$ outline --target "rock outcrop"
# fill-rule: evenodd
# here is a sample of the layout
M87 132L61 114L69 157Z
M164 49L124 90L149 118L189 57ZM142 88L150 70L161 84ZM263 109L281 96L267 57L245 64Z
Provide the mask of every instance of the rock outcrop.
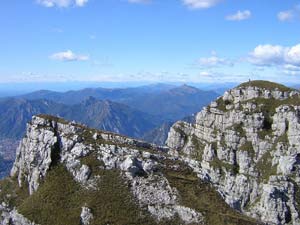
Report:
M80 159L86 156L92 152L97 151L97 160L103 162L105 168L110 169L118 169L124 173L131 187L134 196L142 207L146 207L151 214L155 216L158 220L167 219L171 219L177 215L186 223L201 222L202 215L194 210L180 205L178 201L178 195L175 189L171 188L166 178L161 174L154 174L158 160L154 154L139 151L137 147L142 147L155 148L152 145L120 136L107 133L94 133L90 130L85 130L85 127L54 120L46 119L42 117L34 117L27 128L27 132L18 149L16 159L10 176L17 176L18 180L19 186L28 185L30 195L37 191L42 180L43 180L51 166L59 162L64 164L75 180L86 188L96 187L97 177L90 179L91 171L87 165L81 163ZM94 144L100 143L97 147L83 141L89 135L93 138ZM82 216L86 222L86 215L88 210L83 208ZM75 135L81 132L86 132L86 137ZM158 147L157 151L162 151L166 149ZM130 147L125 145L134 145Z
M162 221L172 221L177 220L185 224L203 224L205 220L203 213L184 203L179 191L170 182L164 171L175 173L178 167L176 158L168 155L168 149L164 147L159 147L112 133L102 132L80 125L57 118L45 115L35 116L27 127L27 131L17 151L16 160L11 172L11 183L16 178L17 189L28 190L28 198L36 198L45 185L52 181L47 181L48 174L60 165L63 165L76 183L87 193L96 193L100 191L99 185L104 181L100 171L119 171L124 184L128 187L133 199L141 210L149 214L155 223L166 224ZM13 221L12 224L20 224L9 218L13 216L17 218L18 207L21 207L21 213L27 210L21 205L10 203L15 190L9 190L2 200L7 207L2 209L2 224L9 224L4 221ZM91 208L86 202L80 202L81 206L80 220L82 224L96 224L92 221L97 219L95 209ZM168 160L168 166L164 165ZM40 222L32 221L32 224ZM112 209L100 209L104 210L114 210ZM181 179L186 179L181 175Z
M266 223L279 225L288 224L300 224L300 191L300 96L299 92L274 83L262 81L252 81L241 85L229 91L198 113L194 124L183 122L177 122L171 129L168 136L167 145L172 149L171 154L180 158L191 166L201 179L207 180L215 187L229 205L245 214L258 219Z
M35 223L31 222L22 215L18 213L16 209L11 209L7 208L6 204L4 203L3 202L0 206L0 213L1 211L0 219L1 225L6 225L10 224L17 225L36 225Z

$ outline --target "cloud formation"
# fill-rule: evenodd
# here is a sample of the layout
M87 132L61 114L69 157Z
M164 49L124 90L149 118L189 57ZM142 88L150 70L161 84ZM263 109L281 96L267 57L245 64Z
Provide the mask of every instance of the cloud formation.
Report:
M294 12L291 10L287 10L289 11L282 11L277 14L278 21L279 20L283 22L290 21L294 18Z
M214 6L215 6L223 0L182 0L184 5L186 5L188 8L193 9L201 9L210 8Z
M44 6L49 8L54 7L64 8L72 6L82 7L89 1L87 0L37 0L37 4L38 3Z
M200 58L198 62L201 66L206 67L211 67L228 66L232 66L235 64L232 61L225 58L221 58L217 56L216 52L213 51L210 57L204 57Z
M240 10L234 14L230 15L227 16L226 19L232 21L240 21L248 19L251 17L251 11L247 10L241 11Z
M259 66L279 66L287 70L293 71L298 70L296 71L300 70L300 44L298 44L290 47L286 47L278 45L260 45L255 48L249 55L248 61L253 64Z
M81 55L73 53L71 50L67 50L67 51L55 53L50 56L51 59L61 61L85 61L89 60L89 56L85 55Z

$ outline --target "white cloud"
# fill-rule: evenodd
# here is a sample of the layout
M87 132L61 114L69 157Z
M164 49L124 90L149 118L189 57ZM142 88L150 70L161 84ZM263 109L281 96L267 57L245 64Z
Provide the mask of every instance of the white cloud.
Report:
M256 65L265 66L269 66L273 65L280 64L283 62L284 54L284 47L277 45L258 45L250 54L250 56L249 61L254 64Z
M50 56L51 59L61 61L85 61L89 60L89 56L85 55L81 55L73 53L71 50L66 50L68 51L55 53Z
M46 7L56 7L63 8L73 6L83 7L88 1L89 0L37 0L37 4L38 3Z
M216 5L222 1L223 0L182 0L184 5L186 5L188 8L193 9L199 9L210 8Z
M288 71L295 71L300 72L300 67L295 66L288 64L286 65L284 65L284 69Z
M88 1L89 0L76 0L75 3L76 5L81 7L85 5Z
M209 57L204 57L200 58L198 62L201 66L206 67L216 67L224 65L229 66L233 66L234 64L233 62L225 58L221 58L217 56L216 52L213 51L211 54L213 54Z
M297 45L296 45L288 49L287 50L286 54L285 58L286 56L286 61L291 65L300 67L300 44L299 44Z
M290 47L286 47L278 45L260 45L255 48L249 55L250 55L248 59L249 62L255 65L262 66L279 66L287 70L296 70L300 69L300 44Z
M287 10L289 11L282 11L277 14L277 18L281 21L283 22L287 21L291 21L294 17L294 12L291 10Z
M232 21L240 21L248 19L251 17L251 11L247 10L241 11L239 10L237 13L230 15L227 16L226 19Z
M213 75L211 71L202 71L198 74L202 77L213 77Z

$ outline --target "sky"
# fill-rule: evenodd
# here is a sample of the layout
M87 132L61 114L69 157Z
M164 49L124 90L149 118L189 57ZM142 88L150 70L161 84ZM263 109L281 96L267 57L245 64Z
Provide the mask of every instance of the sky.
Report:
M2 0L0 10L0 84L52 82L170 82L220 83L225 82L241 82L251 79L262 79L285 83L300 83L300 1L288 0Z

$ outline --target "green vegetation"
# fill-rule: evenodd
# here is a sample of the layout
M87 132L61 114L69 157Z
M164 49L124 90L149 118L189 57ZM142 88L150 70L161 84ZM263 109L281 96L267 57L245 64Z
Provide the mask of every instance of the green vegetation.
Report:
M243 128L244 124L243 126L243 122L239 122L241 123L235 124L231 127L234 131L238 133L240 137L246 137L246 133L244 129Z
M18 206L18 210L26 217L32 221L37 223L46 225L55 224L70 224L79 225L82 202L81 189L79 185L74 181L71 175L67 172L63 166L57 166L48 173L46 178L44 182L40 187L37 192L32 195L24 200L22 204Z
M149 213L139 207L132 196L128 186L121 176L119 172L115 170L103 170L99 169L100 165L92 155L83 158L81 162L97 169L97 175L100 175L100 181L98 184L98 190L87 190L83 188L76 182L63 165L57 165L50 170L38 190L32 195L28 197L28 190L19 188L15 180L9 179L1 181L1 185L0 200L6 200L7 195L16 191L14 200L10 205L16 205L19 212L29 219L37 223L45 225L55 224L72 225L80 224L80 219L81 207L85 205L91 209L95 219L92 222L93 225L102 225L106 224L119 225L126 225L128 224L137 225L141 224L150 225L156 224L161 225L178 225L183 224L177 216L172 221L156 221L151 217ZM255 221L230 208L213 188L210 184L200 181L190 168L177 161L171 161L164 164L168 166L162 170L170 182L171 186L177 188L180 194L180 204L194 209L201 212L205 217L205 224L210 225L236 225L240 224L249 225L256 224ZM174 169L174 163L179 164L179 169Z
M263 140L267 137L265 136L271 136L272 135L272 131L270 130L261 130L257 132L259 138Z
M257 163L256 165L256 169L259 174L259 179L264 181L266 182L268 181L270 176L272 175L276 175L277 173L277 167L276 165L272 166L272 158L270 152L271 151L267 151Z
M286 105L293 106L291 105L299 106L300 104L300 98L296 96L294 96L283 100L279 100L274 98L267 99L263 98L257 98L246 101L245 103L249 102L257 105L258 106L254 112L257 113L261 112L266 113L270 116L272 116L275 114L276 110L276 108L282 105Z
M61 224L68 225L73 225L80 224L80 219L81 207L85 205L92 209L92 213L96 219L91 222L95 225L103 224L115 224L119 225L132 224L156 224L150 215L139 208L132 198L130 191L118 172L114 170L102 170L98 169L101 180L98 185L98 190L93 191L82 188L62 165L58 165L48 173L44 182L37 191L31 196L27 198L18 206L18 210L29 219L43 225ZM92 159L86 159L88 162Z
M52 115L44 114L41 114L37 115L37 116L45 119L51 121L53 121L64 124L68 124L69 122L66 120L62 118L53 116Z
M268 81L260 80L254 80L252 81L243 83L238 86L238 87L243 88L251 86L255 87L262 88L270 90L275 90L276 88L280 91L290 91L294 90L290 88L280 84Z
M279 143L288 144L289 142L287 133L285 132L283 135L279 136L276 142Z
M213 157L215 158L211 161L210 162L210 166L214 168L215 169L220 169L221 174L225 175L224 174L224 170L223 172L224 168L227 172L229 172L233 174L237 174L239 171L239 166L237 165L233 165L225 162L221 160L216 157Z
M201 161L202 159L203 154L204 152L205 144L200 141L194 134L191 139L193 145L195 150L194 151L192 157L196 160L197 160Z
M258 203L259 203L261 199L261 195L260 197L259 195L251 205L250 202L247 202L246 207L245 205L245 210L248 211L250 210L252 206L254 206Z
M25 199L29 196L29 192L27 183L25 182L23 186L21 187L19 187L17 179L9 177L5 179L0 181L0 202L6 202L9 206L13 206L21 204L24 200Z
M271 151L275 150L276 147L278 143L287 144L289 143L287 133L285 132L284 134L275 139L274 143L271 149L263 155L256 165L256 168L260 175L260 179L265 180L263 181L268 181L269 177L272 175L276 175L277 173L277 166L275 165L272 166L272 160L271 162L272 157L271 155Z
M217 136L218 134L218 130L215 126L212 132L213 135Z
M102 174L99 171L104 167L104 163L102 161L98 160L97 161L97 157L95 153L90 153L90 154L80 159L81 165L86 165L90 168L92 176L96 176Z
M227 146L227 144L225 140L225 136L223 134L220 141L220 145L224 148L228 147Z
M272 127L273 121L272 116L273 116L275 112L275 108L273 109L269 104L271 103L266 103L268 104L261 105L260 109L263 114L263 119L262 130L258 131L258 137L261 139L265 139L266 136L272 136Z
M297 183L293 181L292 181L294 185L294 189L295 193L294 196L295 196L296 206L299 213L300 210L300 188L298 184L297 186Z
M227 111L226 107L227 105L231 105L232 103L231 101L227 100L224 101L222 97L218 98L216 102L217 102L217 109L218 109L225 112Z
M240 148L241 151L246 151L251 158L253 159L255 156L255 152L253 148L252 142L250 141L246 141L245 144L243 144Z
M218 143L216 142L212 142L211 145L212 149L216 152L218 148Z
M180 203L185 206L196 210L200 212L204 215L206 225L250 225L259 224L254 220L249 218L241 214L228 206L219 194L210 184L205 182L198 179L196 174L192 172L192 170L184 164L180 163L179 169L175 171L171 166L175 164L171 162L169 167L165 168L163 171L169 181L171 186L176 188L179 192L180 196ZM177 164L180 162L176 162Z

